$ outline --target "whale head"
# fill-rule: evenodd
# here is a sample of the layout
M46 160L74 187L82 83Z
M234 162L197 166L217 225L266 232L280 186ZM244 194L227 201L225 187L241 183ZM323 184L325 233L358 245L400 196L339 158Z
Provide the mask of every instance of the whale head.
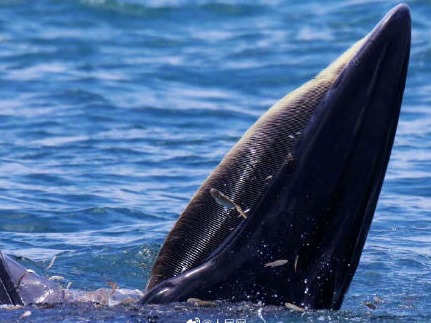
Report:
M390 11L372 31L311 80L276 103L247 131L198 190L170 232L156 260L142 303L164 303L197 298L208 300L223 299L234 301L260 301L267 304L289 304L308 309L338 309L356 271L377 203L392 148L401 106L409 60L411 24L408 6L401 4Z

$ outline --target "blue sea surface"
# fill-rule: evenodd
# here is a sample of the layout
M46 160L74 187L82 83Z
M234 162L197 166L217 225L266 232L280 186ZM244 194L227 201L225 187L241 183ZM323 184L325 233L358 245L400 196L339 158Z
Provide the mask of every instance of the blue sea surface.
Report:
M198 187L253 122L277 100L314 76L357 40L363 37L397 1L350 0L346 1L309 1L123 0L0 0L0 249L44 276L61 275L77 289L90 290L107 286L108 280L128 289L144 288L154 259L169 230ZM376 213L359 266L340 312L321 311L294 315L285 309L245 303L234 304L224 303L215 308L203 309L183 304L139 307L131 306L104 307L93 304L56 305L51 308L0 309L0 321L18 320L26 309L32 312L25 320L37 322L115 321L184 322L195 317L223 322L225 318L245 319L249 322L320 321L431 321L431 2L425 0L409 1L413 20L411 61L397 137ZM58 257L51 269L46 269L54 255Z

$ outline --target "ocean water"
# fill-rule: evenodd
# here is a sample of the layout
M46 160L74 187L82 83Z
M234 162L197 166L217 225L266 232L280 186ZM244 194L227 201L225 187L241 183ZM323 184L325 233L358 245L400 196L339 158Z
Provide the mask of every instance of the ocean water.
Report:
M249 126L274 102L315 75L357 40L364 36L397 1L306 1L124 0L0 0L0 249L42 275L60 275L75 288L89 290L107 286L109 280L122 287L143 289L157 251L178 216L201 183ZM236 304L221 303L217 308L203 309L184 304L139 307L131 306L104 307L91 304L56 305L52 308L0 309L0 321L18 320L25 310L31 310L30 321L114 321L184 322L193 317L223 322L226 318L245 319L249 322L318 321L431 321L431 24L431 3L426 0L409 1L413 21L411 61L397 137L376 213L359 266L341 311L292 314L285 309L244 303ZM54 255L58 258L50 270L45 269Z

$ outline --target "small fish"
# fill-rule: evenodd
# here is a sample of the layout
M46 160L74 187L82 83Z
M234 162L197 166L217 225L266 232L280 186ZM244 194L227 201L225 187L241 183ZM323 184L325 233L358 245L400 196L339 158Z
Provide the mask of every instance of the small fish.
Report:
M64 280L64 277L63 276L55 275L48 278L48 279L52 281L57 280Z
M268 175L265 179L265 181L266 181L270 182L268 181L272 180L273 176L272 175Z
M51 260L49 264L46 268L46 270L52 269L51 268L54 264L54 263L57 258L57 256L54 256Z
M299 255L297 255L294 262L294 270L296 273L299 257Z
M66 287L66 289L70 289L70 288L72 284L73 283L69 281Z
M236 209L236 210L243 218L247 219L247 217L245 213L239 205L234 202L227 196L215 188L211 188L210 191L211 196L213 197L218 204L225 207L229 209Z
M363 302L363 306L364 305L370 309L372 310L376 310L377 308L376 304L371 302Z
M282 266L288 263L288 260L284 259L279 259L281 260L278 260L271 262L265 264L264 267L277 267Z
M32 312L29 310L28 310L24 312L19 316L19 319L22 319L28 317L32 315Z
M114 282L110 281L108 281L107 284L112 288L111 293L112 296L116 291L118 287L118 284Z
M217 303L213 301L209 301L203 300L196 298L189 298L188 300L187 298L187 303L192 304L196 306L208 307L212 307L217 305Z
M230 209L234 209L235 207L235 203L227 196L220 191L215 188L211 188L210 191L211 196L215 199L218 204Z
M290 310L294 312L305 312L305 309L294 304L290 303L285 303L285 306Z

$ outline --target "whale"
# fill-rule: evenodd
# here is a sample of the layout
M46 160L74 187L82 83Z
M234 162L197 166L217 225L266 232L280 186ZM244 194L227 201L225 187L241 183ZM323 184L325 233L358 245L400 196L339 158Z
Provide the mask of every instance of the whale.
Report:
M248 301L279 305L290 304L305 309L339 309L357 267L375 210L391 151L399 117L409 61L411 22L408 5L402 4L390 11L370 33L354 45L312 80L283 98L267 111L244 135L201 186L177 221L163 245L154 266L142 303L165 303L196 298L207 300L224 299L231 301Z
M204 300L248 301L276 305L284 305L303 310L339 309L357 268L375 211L392 149L398 123L409 63L411 36L411 20L408 5L400 4L387 13L371 32L355 44L311 80L281 99L267 111L250 127L198 189L174 225L162 246L154 264L143 296L139 296L138 304L160 304L186 301L192 298ZM26 269L10 257L0 252L0 304L24 305L35 303L54 303L70 301L70 295L56 283Z

